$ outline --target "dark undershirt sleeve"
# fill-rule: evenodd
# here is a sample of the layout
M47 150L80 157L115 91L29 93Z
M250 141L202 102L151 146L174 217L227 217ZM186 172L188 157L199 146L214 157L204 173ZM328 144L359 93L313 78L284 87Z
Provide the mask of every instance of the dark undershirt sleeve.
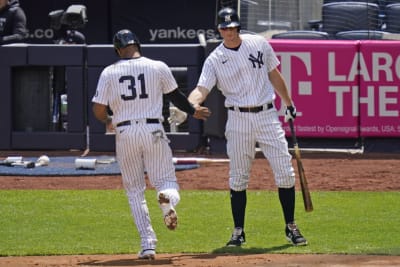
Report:
M189 114L192 115L195 113L195 110L186 97L179 89L175 89L175 90L165 95L176 107L183 111L184 111Z

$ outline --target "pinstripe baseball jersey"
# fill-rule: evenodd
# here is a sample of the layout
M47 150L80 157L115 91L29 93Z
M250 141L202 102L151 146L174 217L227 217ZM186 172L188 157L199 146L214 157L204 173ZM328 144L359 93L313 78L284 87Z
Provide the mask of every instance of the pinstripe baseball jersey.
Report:
M159 118L161 122L163 120L162 111L162 95L171 92L178 87L170 69L164 62L154 60L144 57L138 57L140 58L122 59L113 64L106 67L102 72L99 79L96 92L91 101L104 105L108 105L113 112L113 124L115 125L120 122L128 120L151 118Z
M197 84L210 90L216 85L226 98L225 102L225 106L241 106L245 107L254 106L259 106L273 101L276 96L268 77L268 73L277 67L280 63L270 45L263 36L247 34L241 34L242 43L237 51L225 47L222 43L214 49L214 50L207 58L204 63L202 73Z

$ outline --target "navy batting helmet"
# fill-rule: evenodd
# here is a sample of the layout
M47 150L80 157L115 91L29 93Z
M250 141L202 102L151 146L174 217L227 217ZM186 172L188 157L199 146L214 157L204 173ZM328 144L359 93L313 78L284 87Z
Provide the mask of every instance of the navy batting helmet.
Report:
M133 45L134 44L138 46L138 47L140 51L140 44L139 40L136 35L129 30L125 29L118 31L114 36L113 40L114 48L117 49L123 48L129 45Z
M218 12L218 24L217 26L219 29L228 28L240 27L240 21L239 17L237 13L234 9L227 7L223 8Z

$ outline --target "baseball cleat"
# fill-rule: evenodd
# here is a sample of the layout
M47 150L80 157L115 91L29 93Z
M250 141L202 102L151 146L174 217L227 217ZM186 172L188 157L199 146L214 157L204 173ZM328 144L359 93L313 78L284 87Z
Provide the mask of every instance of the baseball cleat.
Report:
M233 232L231 238L226 245L226 246L231 247L236 247L240 246L245 243L245 234L242 228L240 227L236 227Z
M154 260L155 258L155 254L156 254L154 249L147 249L140 251L138 255L138 258L141 259Z
M164 215L164 222L168 229L171 230L175 230L177 226L178 220L177 214L174 208L171 204L169 198L162 193L160 193L158 199L159 203Z
M286 237L286 239L294 245L297 246L307 245L307 241L302 235L297 227L298 226L294 223L288 223L285 229Z

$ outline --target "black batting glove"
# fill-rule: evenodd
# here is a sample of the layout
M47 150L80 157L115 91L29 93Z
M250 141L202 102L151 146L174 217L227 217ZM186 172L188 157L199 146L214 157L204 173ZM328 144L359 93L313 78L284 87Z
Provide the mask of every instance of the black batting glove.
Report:
M290 120L294 121L294 120L296 117L296 109L294 105L290 106L289 105L286 109L285 114L285 119L284 117L285 122L288 122Z

